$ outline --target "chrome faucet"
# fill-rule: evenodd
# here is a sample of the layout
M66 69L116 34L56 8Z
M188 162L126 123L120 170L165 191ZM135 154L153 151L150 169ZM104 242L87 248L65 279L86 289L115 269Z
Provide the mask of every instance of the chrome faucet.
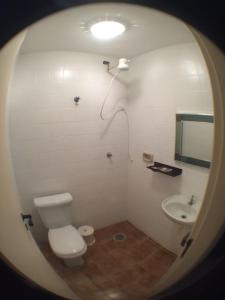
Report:
M194 196L193 194L188 202L189 205L193 205L195 202Z

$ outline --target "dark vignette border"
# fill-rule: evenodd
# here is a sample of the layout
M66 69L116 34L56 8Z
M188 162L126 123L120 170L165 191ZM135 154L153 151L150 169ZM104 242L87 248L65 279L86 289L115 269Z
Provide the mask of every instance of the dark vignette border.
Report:
M102 1L84 0L82 1L70 0L1 0L0 7L0 48L17 33L34 22L52 13L78 5L93 3L110 2L120 2L148 6L166 12L179 18L196 28L214 42L220 49L224 50L225 46L224 32L225 24L223 5L223 1L219 0L210 1L192 0L146 0ZM195 300L203 298L206 299L225 299L225 287L224 283L225 273L225 235L223 234L218 241L205 260L200 264L181 281L161 294L152 298L152 300L159 300L163 299L167 300L190 299ZM1 286L1 295L5 295L4 299L13 299L13 297L28 299L63 299L38 286L29 279L25 277L16 270L5 257L1 256L0 264Z

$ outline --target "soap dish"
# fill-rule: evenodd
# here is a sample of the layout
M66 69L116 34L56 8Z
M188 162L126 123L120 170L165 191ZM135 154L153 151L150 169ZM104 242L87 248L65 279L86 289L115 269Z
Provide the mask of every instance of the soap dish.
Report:
M172 166L157 162L154 162L154 165L148 166L147 168L152 170L154 172L158 172L174 177L182 174L182 169L178 168Z

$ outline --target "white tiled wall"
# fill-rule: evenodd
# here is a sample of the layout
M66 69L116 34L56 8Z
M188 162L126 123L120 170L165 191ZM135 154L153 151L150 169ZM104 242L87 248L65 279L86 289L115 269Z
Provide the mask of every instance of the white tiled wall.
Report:
M208 74L205 63L196 43L188 43L162 48L142 55L133 59L130 65L129 77L130 81L128 88L128 110L130 119L131 135L131 153L134 159L133 163L129 164L128 179L128 218L138 227L163 246L177 253L179 248L179 241L188 229L176 225L163 214L161 207L161 202L164 198L177 193L183 193L189 195L195 194L198 201L202 200L206 186L209 172L207 169L179 162L174 160L175 144L175 112L213 113L212 96ZM146 168L146 164L142 159L142 152L153 153L155 161L183 168L183 175L176 177L170 177L163 174L155 173Z
M69 191L74 197L73 210L73 219L75 225L91 224L96 228L126 219L127 173L127 129L126 121L122 113L118 113L112 122L101 120L99 114L102 102L111 78L102 62L106 58L101 56L70 52L44 52L32 54L21 55L18 60L12 85L9 102L11 147L17 184L24 212L31 212L33 216L35 225L33 231L37 240L41 241L46 239L46 231L41 222L32 201L35 196L39 196ZM126 94L126 87L119 81L115 80L105 109L106 113L124 101ZM105 156L108 151L113 152L112 162ZM80 103L76 106L73 100L75 96L80 96Z
M176 193L195 194L198 201L202 200L207 182L209 171L203 168L174 161L175 139L175 112L213 113L210 83L204 60L196 43L187 43L154 50L132 59L129 72L122 74L120 80L114 82L109 99L105 108L106 113L122 103L127 106L130 120L130 141L133 163L129 162L127 172L127 124L123 113L119 113L112 122L101 120L99 116L100 109L111 78L106 72L102 60L107 58L101 56L70 52L47 52L23 55L19 58L12 86L9 105L11 144L15 173L19 192L24 210L33 214L35 223L34 234L38 241L46 239L46 232L34 208L32 199L37 196L68 191L73 195L73 219L76 226L83 224L91 224L96 228L127 219L163 246L177 253L179 248L179 240L187 231L166 218L161 209L161 201L166 197ZM183 175L175 178L155 173L146 168L146 164L142 159L142 152L152 153L157 161L183 168ZM110 162L105 156L108 151L112 152L114 158ZM75 106L73 99L76 95L81 98L79 105ZM122 84L128 80L128 85ZM127 96L127 103L123 100Z

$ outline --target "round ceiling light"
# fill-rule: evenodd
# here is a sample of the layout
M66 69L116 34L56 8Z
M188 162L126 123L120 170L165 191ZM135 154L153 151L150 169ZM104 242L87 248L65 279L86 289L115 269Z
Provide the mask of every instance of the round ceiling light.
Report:
M108 40L113 38L123 33L126 29L125 25L119 22L115 21L101 21L92 25L90 28L91 33L97 38L99 39Z

